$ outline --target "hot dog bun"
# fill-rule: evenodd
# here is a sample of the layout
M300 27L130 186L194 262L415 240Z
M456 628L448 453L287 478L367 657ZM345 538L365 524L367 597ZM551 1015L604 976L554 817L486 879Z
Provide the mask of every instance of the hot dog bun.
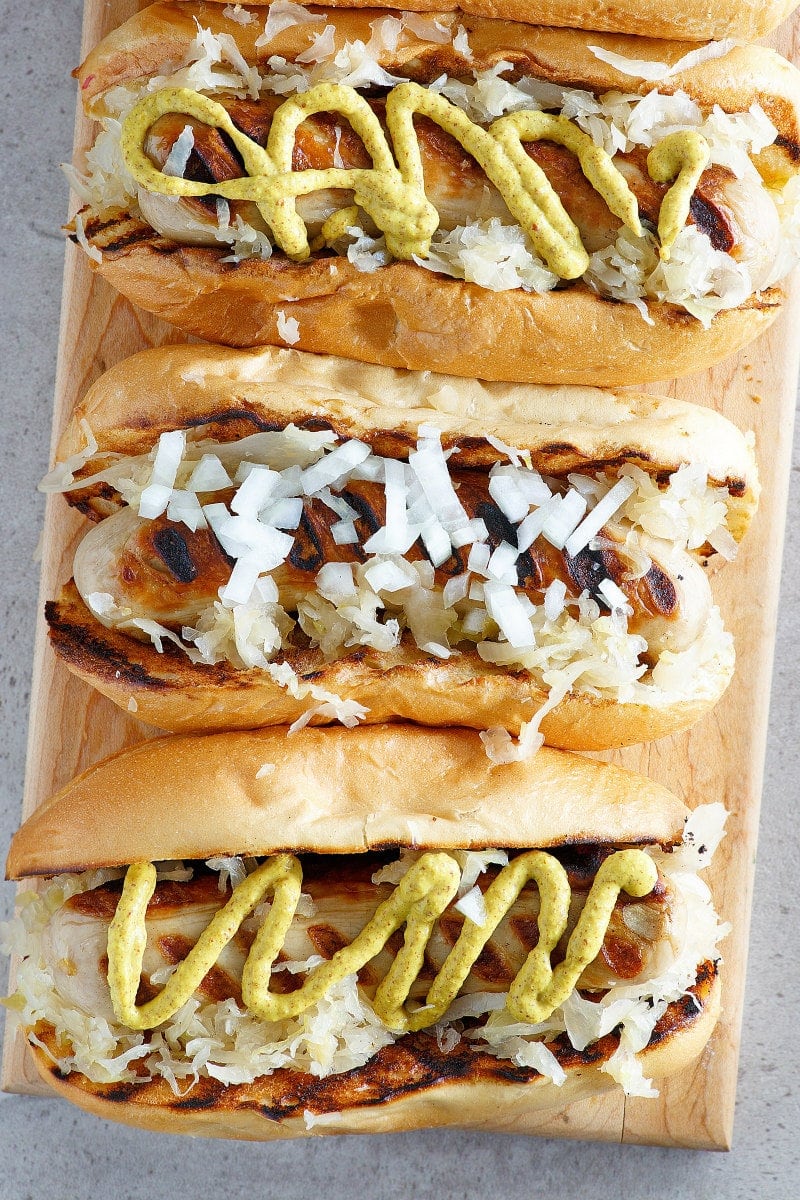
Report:
M665 9L629 0L617 3L600 0L580 4L572 0L463 0L454 8L469 15L552 26L634 34L652 38L683 38L697 41L730 37L751 40L763 37L789 16L796 6L795 0L752 0L748 3L734 6L722 0L687 0L678 8ZM440 11L442 5L434 0L409 0L404 9L422 13ZM355 9L384 7L378 0L349 0L341 6ZM264 7L264 0L245 6L257 13L259 7ZM340 7L340 0L328 0L330 7ZM212 0L223 5L227 0Z
M78 470L75 484L119 456L149 451L164 430L202 427L206 436L226 443L256 431L294 425L334 429L338 435L366 440L380 453L405 459L419 426L429 421L441 429L445 447L459 447L458 460L473 468L486 468L503 457L486 439L491 436L530 451L539 470L561 475L628 461L657 479L665 479L684 462L701 461L728 506L728 527L736 540L743 536L757 504L758 484L751 444L736 428L712 411L668 399L595 390L511 387L407 373L276 349L241 352L199 347L168 347L143 353L114 367L93 386L63 434L56 461L63 464L82 449L87 426L98 445L93 459ZM70 583L47 609L52 643L69 668L144 721L174 731L228 729L294 722L309 706L306 700L293 698L261 669L238 669L227 663L195 666L182 654L164 653L98 621ZM403 642L393 652L362 647L330 663L316 650L287 648L284 656L297 674L369 707L368 722L402 718L432 725L502 726L516 732L544 702L548 693L529 673L493 666L467 650L444 661ZM543 731L549 744L573 748L604 748L649 739L688 726L717 701L729 680L733 662L728 652L692 694L664 704L617 702L575 690L544 718ZM113 511L118 502L107 483L69 491L68 498L95 519Z
M267 261L252 258L232 263L226 247L183 244L157 233L144 219L118 208L84 213L80 236L90 249L90 265L131 300L195 336L235 346L283 343L286 318L297 320L297 348L416 370L430 369L492 380L628 385L672 377L710 366L760 334L777 315L783 298L779 285L754 292L737 307L719 311L707 329L681 307L661 301L649 301L650 325L632 305L603 298L581 281L554 292L494 291L395 259L377 270L363 271L343 255L316 257L298 264L278 252ZM616 37L464 16L473 56L467 60L451 46L410 36L397 50L382 49L377 57L383 68L427 83L448 70L458 77L508 61L542 79L602 93L613 89L646 95L655 86L596 59L590 44L630 57L676 62L687 50L686 43ZM245 57L266 71L270 54L292 61L324 26L293 25L258 48L261 20L243 26L225 18L220 6L164 4L149 7L108 37L77 71L86 108L102 115L104 91L158 71L168 49L171 61L180 61L195 36L194 13L205 25L235 37ZM683 89L708 113L716 103L731 113L760 104L780 133L777 142L757 155L758 168L769 180L785 179L797 169L793 150L800 142L800 77L788 63L764 47L737 47L724 56L665 78L658 86L667 95ZM338 9L324 15L340 40L368 42L375 11Z
M668 789L612 766L543 747L530 761L493 766L473 731L399 726L300 731L288 738L284 729L155 739L121 752L81 774L28 819L12 840L7 862L7 878L92 869L158 859L203 859L216 855L264 855L283 851L346 855L391 846L421 848L548 847L582 842L672 844L680 840L687 809ZM87 812L94 813L91 831L84 826ZM275 768L257 777L266 762Z
M204 857L213 853L267 854L280 848L349 855L394 845L419 847L560 846L576 843L672 845L680 839L686 808L662 787L616 768L544 749L532 761L490 769L474 733L396 728L301 732L288 740L281 731L155 740L125 751L83 773L27 821L13 840L6 870L11 878L152 859ZM526 1133L542 1131L546 1114L614 1086L600 1068L615 1051L619 1037L613 1032L579 1053L562 1039L550 1043L568 1077L559 1089L535 1072L461 1044L444 1052L427 1033L404 1035L348 1074L319 1079L295 1070L278 1070L247 1085L223 1085L203 1074L182 1102L163 1080L97 1085L75 1070L63 1076L41 1048L41 1043L62 1055L53 1027L41 1022L33 1055L42 1078L64 1097L97 1115L157 1131L260 1140L320 1133L381 1132L445 1125ZM718 965L710 959L699 964L690 994L668 1006L641 1058L646 1075L660 1078L682 1068L700 1053L713 1029L719 1007ZM275 768L257 775L266 762Z

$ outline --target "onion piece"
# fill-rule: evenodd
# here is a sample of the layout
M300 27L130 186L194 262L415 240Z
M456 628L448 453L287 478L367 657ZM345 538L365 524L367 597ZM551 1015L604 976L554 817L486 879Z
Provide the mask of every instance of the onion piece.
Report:
M323 565L317 575L316 580L317 589L321 595L335 603L356 594L352 563L335 563L331 562Z
M489 493L505 517L511 522L515 524L519 523L528 513L530 506L526 497L518 485L515 478L509 474L497 472L490 474L489 483Z
M484 598L487 610L510 645L516 649L531 648L536 644L530 620L517 594L511 586L493 581L488 581L484 586Z
M548 621L555 621L564 610L567 587L563 580L556 578L550 584L544 594L544 605L545 615Z
M421 486L434 514L447 532L464 527L469 523L469 517L458 499L447 466L447 462L441 443L440 430L431 426L421 426L419 430L418 449L409 454L409 463Z
M586 510L587 506L586 499L574 490L570 490L561 498L561 502L554 512L548 517L543 526L542 534L556 549L563 549L567 539L577 526Z
M520 553L524 553L542 533L545 524L559 509L561 502L561 497L556 494L527 516L517 528L517 544Z
M612 610L624 612L628 616L632 615L633 611L625 594L613 580L606 578L597 586L596 590L607 602Z
M331 525L330 531L336 545L356 544L359 540L358 535L354 522L349 520L342 520Z
M368 445L356 439L351 439L335 447L304 471L302 477L302 490L305 495L312 495L324 488L334 486L344 479L354 468L368 458L372 452Z
M464 894L452 907L479 928L483 928L487 919L487 912L484 897L480 888L476 884L470 891Z
M265 466L259 465L254 465L231 499L230 506L233 513L243 516L255 518L266 505L274 492L280 478L279 473Z
M516 565L519 554L519 550L503 540L492 553L486 568L487 574L492 578L504 583L517 584L518 576Z
M625 476L618 481L594 507L567 538L564 547L568 554L573 557L586 547L631 495L636 489L636 483L631 477Z
M186 484L186 489L193 492L210 493L227 489L232 486L232 480L217 454L205 453L196 464Z

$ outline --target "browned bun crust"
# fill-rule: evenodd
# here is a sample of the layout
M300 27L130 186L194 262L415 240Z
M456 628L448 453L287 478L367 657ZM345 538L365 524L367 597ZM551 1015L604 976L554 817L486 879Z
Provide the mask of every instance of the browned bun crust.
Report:
M263 855L278 852L353 853L393 846L449 848L546 847L571 843L670 844L680 840L687 809L667 788L620 768L545 748L526 761L497 766L488 762L479 737L470 731L396 726L324 730L305 729L287 737L285 729L195 737L158 738L127 749L88 769L32 814L13 838L6 866L9 878L169 859L204 859L217 854Z
M534 1071L466 1049L462 1043L447 1054L438 1051L435 1040L426 1034L410 1035L379 1051L365 1066L342 1075L322 1079L282 1069L249 1085L224 1086L203 1077L182 1102L163 1080L134 1084L96 1085L75 1072L64 1079L41 1048L30 1046L40 1077L60 1095L97 1116L159 1132L256 1140L351 1133L388 1132L447 1126L519 1134L548 1133L547 1115L616 1086L600 1068L617 1049L618 1035L610 1034L581 1052L556 1044L556 1054L568 1076L560 1089ZM713 1030L720 1008L719 979L715 963L701 963L695 984L686 996L670 1005L656 1027L650 1045L639 1054L647 1077L659 1079L683 1069L701 1053ZM53 1037L51 1027L37 1027L37 1036L47 1044ZM567 1112L559 1136L571 1135Z
M284 428L288 424L333 429L339 437L365 440L380 454L405 458L416 442L419 426L429 421L441 428L444 447L458 447L458 463L465 468L488 468L504 456L485 439L490 435L510 445L530 450L536 467L546 475L597 470L623 462L636 464L656 479L672 473L683 463L701 460L713 483L728 490L728 525L737 541L743 537L756 510L760 488L754 454L747 437L715 411L674 399L626 391L509 385L397 370L277 348L241 351L216 347L176 345L143 351L111 367L91 386L65 428L55 454L59 464L85 448L85 421L98 445L95 460L76 473L79 480L105 464L105 455L137 455L150 450L164 431L204 426L204 435L224 443L264 429ZM67 496L94 517L109 510L108 490L99 485Z
M666 7L643 3L639 0L535 0L462 0L452 8L469 15L554 26L642 35L651 38L682 38L700 40L734 37L749 40L763 37L777 27L796 8L796 0L754 0L733 4L728 0L684 0L683 5ZM328 7L367 8L397 8L380 0L327 0ZM410 0L402 4L403 10L424 13L441 11L441 0ZM248 0L247 8L263 7L269 0ZM211 0L224 5L229 0Z
M251 729L292 723L314 705L313 699L294 699L261 669L239 669L230 664L193 665L181 651L166 642L160 655L155 646L106 627L89 611L71 580L46 607L51 645L72 672L140 720L162 729L180 733ZM550 695L530 674L484 662L476 652L464 651L444 662L404 641L394 652L382 652L362 647L330 663L319 650L284 650L275 661L288 662L299 677L367 707L366 724L405 720L432 726L455 725L477 730L500 725L516 735ZM653 740L691 727L718 702L730 681L730 670L720 669L707 693L700 698L654 706L603 699L586 692L572 692L543 717L540 728L548 745L573 750L602 750ZM335 718L314 715L311 724L329 725Z
M234 346L282 344L277 325L280 312L299 321L298 348L398 367L447 371L464 377L554 383L639 384L706 368L742 347L764 330L779 312L783 293L774 288L716 316L708 330L681 309L667 304L650 305L651 327L633 306L601 299L582 283L545 295L490 291L397 260L373 273L360 272L346 258L322 256L299 266L277 253L271 260L224 263L229 248L183 246L155 234L148 224L119 212L87 215L86 235L101 259L89 264L128 299L192 335ZM474 57L468 61L451 46L405 36L397 50L380 54L381 65L425 82L448 70L456 73L489 67L504 59L543 78L600 91L648 92L652 85L600 62L588 48L595 43L627 56L675 62L686 52L687 43L637 39L464 16ZM291 59L306 49L316 26L292 26L258 49L261 21L238 25L218 5L162 3L143 10L99 45L76 72L85 106L101 111L103 90L157 71L166 58L177 62L195 35L194 15L213 30L234 34L246 58L263 66L272 53ZM774 52L751 45L668 78L660 85L666 93L685 88L703 107L740 111L760 102L780 132L779 141L758 158L763 172L784 178L796 168L800 131L800 74ZM369 40L375 10L333 9L324 18L336 28L338 41Z
M589 47L596 46L629 58L675 63L693 47L684 42L645 37L615 36L578 29L562 29L466 15L458 21L467 31L473 58L467 59L449 43L425 41L407 30L396 50L383 49L377 59L389 73L401 73L426 83L444 72L461 73L493 67L503 59L512 61L520 73L600 93L616 89L646 95L654 84L625 73L597 58ZM291 26L258 48L255 44L264 31L261 20L244 26L224 16L224 9L213 4L169 1L144 8L100 42L75 72L86 111L102 111L101 93L118 84L157 74L166 61L179 62L196 36L195 17L212 32L232 34L246 60L268 71L268 59L277 54L291 61L308 48L312 36L324 28L323 22ZM663 94L686 91L708 112L717 104L728 112L742 111L759 102L776 126L782 139L779 151L789 164L800 141L800 72L774 51L755 45L734 46L728 54L672 75L657 84ZM349 7L336 9L314 8L335 29L335 42L370 40L372 23L382 12Z
M334 354L391 367L443 372L495 381L615 385L642 384L705 369L740 349L767 328L780 312L784 295L778 287L752 296L739 307L718 313L709 329L677 306L659 303L647 306L653 325L646 323L634 306L603 298L581 283L558 292L491 291L465 281L441 276L410 263L396 261L368 274L343 257L320 257L298 265L281 256L232 264L224 261L228 248L184 246L158 236L150 227L125 215L118 219L87 218L86 236L103 257L89 266L132 302L194 336L231 346L284 345L277 327L280 315L298 321L296 348L321 354Z

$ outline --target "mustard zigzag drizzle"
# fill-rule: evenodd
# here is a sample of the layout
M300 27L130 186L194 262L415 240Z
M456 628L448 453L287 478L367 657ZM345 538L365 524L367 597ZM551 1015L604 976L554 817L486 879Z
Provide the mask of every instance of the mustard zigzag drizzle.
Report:
M323 82L281 104L275 112L265 149L238 129L222 104L188 88L166 88L140 99L124 121L120 140L126 167L137 182L147 190L173 196L193 197L214 196L255 202L280 248L292 259L303 262L311 252L306 227L296 209L295 198L325 189L352 190L355 204L336 213L322 226L322 244L332 244L358 220L358 208L363 209L385 236L388 252L396 259L426 258L440 217L425 195L423 166L413 119L416 113L428 117L457 140L480 165L547 266L561 279L578 279L590 263L577 229L542 169L527 155L523 143L544 140L559 143L577 155L583 173L614 214L637 236L642 235L637 199L608 154L566 117L535 111L508 112L485 130L444 97L409 81L392 88L386 99L386 122L395 158L381 124L367 101L350 86ZM225 132L241 155L247 175L230 181L203 183L165 174L153 165L144 148L149 128L167 113L186 115ZM704 137L694 130L670 134L647 158L651 177L663 183L675 181L662 200L658 228L664 258L687 219L691 197L710 154ZM305 119L319 112L335 112L344 116L361 139L373 163L372 168L291 170L296 131Z
M514 1020L535 1024L546 1019L574 990L581 974L599 953L619 892L645 897L657 882L657 868L646 852L630 849L613 853L600 865L562 961L553 969L549 959L566 930L571 892L566 871L553 855L534 850L517 856L498 875L484 895L486 918L481 926L466 916L461 934L437 974L421 1007L411 1010L405 1005L413 983L423 966L424 952L435 922L456 895L462 871L455 859L445 852L426 852L415 862L355 939L310 972L301 988L285 995L270 992L271 972L296 911L301 892L302 869L298 858L286 853L269 858L237 886L157 996L138 1007L136 1003L147 937L145 913L156 884L156 869L150 862L129 867L108 938L108 979L114 1011L122 1024L136 1031L151 1028L168 1019L187 1002L247 916L271 892L272 903L249 952L241 981L244 1006L265 1022L294 1017L319 1001L331 986L359 970L382 950L390 936L405 924L404 943L375 994L372 1007L387 1027L397 1033L422 1029L438 1022L453 1002L480 953L527 883L535 881L540 894L539 939L510 986L506 1006Z

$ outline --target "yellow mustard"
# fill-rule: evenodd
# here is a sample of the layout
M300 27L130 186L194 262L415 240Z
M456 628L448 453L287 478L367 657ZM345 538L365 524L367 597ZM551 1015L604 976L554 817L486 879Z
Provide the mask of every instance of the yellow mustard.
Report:
M147 937L145 915L157 881L153 864L134 864L129 868L108 937L108 979L114 1011L121 1023L136 1031L151 1028L170 1018L189 999L247 916L270 893L273 900L244 964L241 995L248 1010L267 1022L296 1016L319 1001L333 984L358 971L381 951L392 934L405 925L404 943L376 992L372 1007L387 1027L396 1032L421 1029L437 1023L452 1004L479 955L527 883L534 881L540 893L539 938L510 987L506 1006L514 1019L535 1024L544 1020L572 993L583 971L599 953L616 899L621 891L637 898L647 895L658 880L654 861L641 850L624 850L614 853L601 864L569 942L564 960L553 969L549 960L566 929L571 893L566 872L555 857L539 850L521 854L502 870L484 895L486 917L481 926L466 917L461 933L433 982L423 1005L411 1011L406 1004L412 985L422 968L425 949L436 921L456 895L461 871L455 859L445 852L426 852L412 866L355 939L309 973L301 988L285 995L270 992L271 971L296 911L302 884L302 870L298 859L288 853L270 857L239 884L157 996L138 1007L136 1001Z
M559 142L577 155L583 172L616 215L636 234L641 234L637 200L608 154L566 118L529 111L506 114L485 129L471 121L464 111L444 98L410 81L394 87L386 99L386 122L395 155L378 120L366 100L347 84L323 83L282 103L275 113L265 149L238 130L222 105L191 89L167 88L142 98L125 118L121 136L122 153L129 172L144 189L172 196L215 196L256 202L278 245L289 257L301 262L311 253L306 228L296 209L295 198L324 189L347 189L384 235L390 255L401 260L427 256L440 217L425 195L422 163L413 120L415 113L427 116L458 141L477 160L548 267L562 279L576 279L585 272L589 261L578 231L543 170L527 156L522 143L544 139ZM201 183L166 175L153 165L144 148L149 128L166 113L184 114L225 132L241 155L247 175L228 182ZM317 112L337 112L346 118L363 142L374 166L367 168L292 171L292 154L298 125ZM674 187L673 207L688 209L685 180L680 176ZM338 237L346 227L340 221L334 227Z
M667 136L650 151L647 160L648 171L654 182L665 183L675 181L664 197L659 211L658 232L660 243L660 256L664 261L669 259L672 245L686 222L691 198L702 174L710 161L710 150L706 139L696 130L674 132Z

